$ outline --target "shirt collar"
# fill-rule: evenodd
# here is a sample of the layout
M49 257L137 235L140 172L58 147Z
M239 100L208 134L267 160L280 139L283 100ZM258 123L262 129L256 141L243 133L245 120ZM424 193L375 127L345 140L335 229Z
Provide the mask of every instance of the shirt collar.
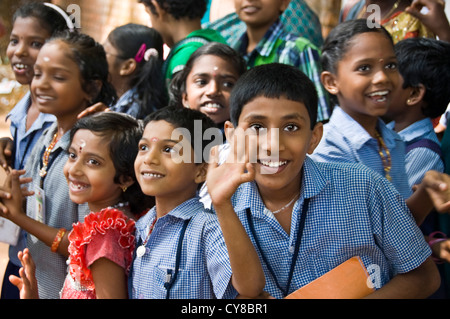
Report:
M314 161L307 156L305 159L304 164L302 169L303 173L303 177L301 183L301 194L300 199L311 198L321 193L328 183L328 181L322 173ZM260 196L256 183L253 181L241 185L233 196L235 212L244 211L248 208L252 208L252 213L263 214L265 206Z
M6 120L10 119L12 123L17 123L23 120L26 115L31 104L32 104L30 91L28 91L23 97L6 116ZM39 115L35 122L35 123L39 124L47 122L54 122L55 118L54 115L50 114L43 113L39 113ZM39 125L39 128L43 126Z
M418 138L420 138L434 132L434 130L432 122L429 118L425 118L410 125L398 133L403 139L406 142L410 142ZM388 127L394 127L395 123L391 122L392 123L389 123Z
M178 219L187 220L191 218L196 214L200 212L205 210L205 209L198 196L196 196L184 202L162 217L163 218L171 216ZM139 232L145 232L145 230L150 221L154 219L156 215L156 206L152 207L145 215L138 220L136 227Z
M277 20L268 30L255 48L251 53L247 54L248 40L248 36L246 32L241 36L239 43L240 43L239 47L239 51L243 56L248 57L256 52L260 55L265 57L269 56L273 49L276 43L276 40L280 38L283 32L283 25L281 21Z
M332 118L333 123L338 123L338 128L341 133L345 136L356 149L360 149L368 142L375 139L357 122L349 115L345 112L338 106L336 106L333 111L331 118ZM378 119L377 127L387 147L391 149L391 148L395 147L397 140L401 141L402 140L399 135L387 127L385 123L380 119ZM336 124L333 125L337 126Z

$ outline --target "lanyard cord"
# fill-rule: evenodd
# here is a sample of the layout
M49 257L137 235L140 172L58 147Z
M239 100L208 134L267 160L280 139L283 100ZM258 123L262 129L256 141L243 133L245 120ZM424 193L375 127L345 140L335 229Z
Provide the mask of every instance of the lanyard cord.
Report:
M295 247L294 253L292 257L290 271L287 284L286 289L283 289L279 283L276 276L263 251L261 248L259 241L256 235L250 209L249 207L246 211L248 224L251 232L262 258L275 282L276 285L280 290L285 298L288 295L298 255L306 218L306 214L308 209L309 203L309 198L304 200L302 212L299 223L298 234Z
M170 299L170 291L175 281L178 274L179 267L181 259L182 245L185 232L188 225L190 221L190 219L186 220L185 221L183 227L180 233L177 248L176 259L174 273L172 276L172 269L167 269L166 282L163 284L167 291L166 295L166 299Z

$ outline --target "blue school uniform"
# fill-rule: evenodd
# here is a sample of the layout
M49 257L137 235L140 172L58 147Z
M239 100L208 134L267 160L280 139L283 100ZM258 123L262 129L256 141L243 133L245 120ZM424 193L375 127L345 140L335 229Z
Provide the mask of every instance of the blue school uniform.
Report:
M436 135L432 122L428 117L412 124L398 133L407 145L407 150L405 158L406 172L411 187L421 182L426 172L430 170L435 170L440 172L444 172L444 164L441 150L440 149L440 142ZM393 129L396 122L392 122L387 125L388 128ZM414 144L420 140L426 140L427 144Z
M236 298L237 293L231 283L231 268L228 254L221 229L216 216L210 210L205 210L197 196L183 203L164 216L158 219L146 243L145 243L151 226L156 217L155 207L137 221L136 230L137 250L133 261L129 279L129 293L131 298L138 299L163 299L167 298L184 299ZM147 252L139 257L139 248L144 242ZM168 285L175 276L176 267L179 271L168 294ZM180 251L178 268L176 266L178 249ZM187 223L184 236L180 235L185 224Z
M328 123L324 125L324 134L319 144L311 156L311 158L318 162L360 163L365 165L381 175L385 177L383 163L379 153L378 143L377 139L373 138L362 126L349 115L343 111L340 107L336 106ZM409 186L405 167L405 145L401 137L386 126L380 118L378 121L378 128L387 148L389 149L392 163L390 174L392 178L392 182L400 193L405 199L410 197L412 193L411 187Z
M290 234L287 234L270 211L266 209L261 199L255 182L242 184L231 198L234 208L249 236L257 249L266 277L265 291L277 298L281 298L319 277L353 256L360 256L365 266L373 271L371 278L380 288L396 275L408 272L420 266L430 255L431 251L408 209L403 198L387 180L361 164L316 163L307 156L304 163L301 187L301 195L293 207ZM306 216L302 233L299 237L300 221L302 216ZM298 254L292 269L293 259L298 241ZM310 202L305 210L305 198ZM251 231L250 220L255 232Z

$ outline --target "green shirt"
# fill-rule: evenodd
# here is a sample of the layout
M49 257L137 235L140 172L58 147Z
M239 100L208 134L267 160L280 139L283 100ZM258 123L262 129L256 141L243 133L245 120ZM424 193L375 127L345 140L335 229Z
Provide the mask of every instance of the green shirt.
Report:
M175 44L171 49L169 54L167 58L164 62L163 69L163 74L165 74L166 83L168 84L172 78L175 73L182 70L192 53L197 50L201 46L210 42L220 42L226 44L225 40L217 31L210 29L199 29L191 33L184 39Z

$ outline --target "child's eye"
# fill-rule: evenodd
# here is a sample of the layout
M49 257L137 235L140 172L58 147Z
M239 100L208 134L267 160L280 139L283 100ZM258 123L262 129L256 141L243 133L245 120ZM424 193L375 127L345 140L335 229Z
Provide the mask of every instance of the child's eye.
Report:
M147 151L148 150L148 146L144 144L142 144L138 146L140 152L141 151Z
M165 153L173 153L175 151L173 147L169 146L166 146L161 150Z
M248 127L251 129L257 132L257 133L265 129L264 128L262 125L258 124L252 124Z
M223 84L224 87L226 88L230 88L230 89L234 87L235 83L230 81L225 81Z
M388 69L392 70L396 70L397 68L397 63L393 62L392 63L388 63L385 68Z
M43 43L42 42L34 41L31 43L31 47L39 49L43 46Z
M18 41L17 39L10 39L10 43L9 41L10 45L15 45L19 42Z
M64 81L67 79L63 76L59 75L55 75L52 77L56 80L62 82L60 81Z
M207 81L205 79L200 78L198 79L197 79L193 82L198 86L203 86L207 84Z
M289 124L285 126L284 130L286 131L293 132L299 130L299 126L298 126L294 124Z
M87 161L89 165L97 166L101 164L96 160L94 159L90 159Z
M68 158L73 161L74 159L75 161L77 157L75 153L71 152L68 152Z
M356 69L360 72L365 72L370 71L371 67L368 65L362 65L360 66Z

